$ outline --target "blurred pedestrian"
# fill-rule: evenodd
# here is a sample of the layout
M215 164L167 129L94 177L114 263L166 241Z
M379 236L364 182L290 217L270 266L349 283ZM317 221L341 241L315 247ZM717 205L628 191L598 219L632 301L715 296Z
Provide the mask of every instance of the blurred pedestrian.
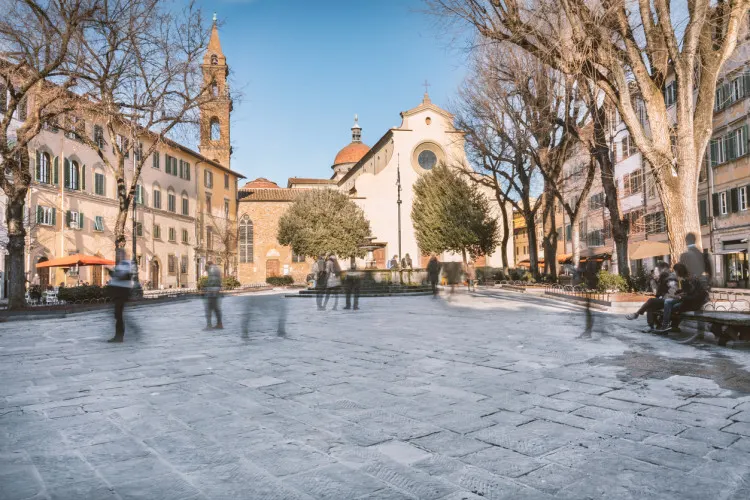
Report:
M327 279L326 266L326 258L322 253L313 265L312 271L315 280L316 296L316 302L318 310L323 310L323 300L325 292Z
M356 261L353 261L352 266L347 272L345 278L345 293L346 300L344 309L347 310L351 309L352 305L351 299L353 294L353 310L359 310L359 298L361 290L361 285L362 277L361 273L357 268Z
M207 280L204 289L205 304L206 326L206 330L212 329L212 317L215 313L216 319L216 324L215 329L223 329L222 319L221 304L222 273L218 266L210 260L207 265Z
M598 287L598 278L597 274L598 270L598 266L593 258L588 258L583 270L583 277L586 288L585 297L585 331L578 337L584 339L591 339L593 330L594 320L593 314L591 308L591 295Z
M126 258L124 249L118 248L116 251L116 263L114 269L108 269L110 276L110 281L108 285L108 289L109 295L114 304L115 330L115 336L107 341L111 343L119 343L123 342L125 329L124 316L124 309L125 303L128 299L132 288L133 270L132 262Z
M438 294L438 285L441 265L436 255L433 254L430 258L427 267L427 271L428 279L431 285L433 296L433 298L436 298Z
M334 293L334 305L331 310L337 310L338 302L339 298L338 297L341 286L341 269L339 264L335 255L330 255L326 263L326 271L327 277L325 299L323 303L323 309L326 308L331 294Z
M466 265L466 272L465 270L468 291L474 291L475 289L476 270L473 261L468 261Z

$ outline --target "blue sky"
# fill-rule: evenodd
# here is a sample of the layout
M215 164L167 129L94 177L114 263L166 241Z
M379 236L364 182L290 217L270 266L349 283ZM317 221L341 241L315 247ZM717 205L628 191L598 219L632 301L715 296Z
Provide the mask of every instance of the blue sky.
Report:
M208 19L214 10L221 22L220 39L231 70L230 83L244 95L232 113L232 168L251 179L264 176L286 187L287 177L330 177L330 167L338 150L350 142L354 114L358 113L364 142L371 146L390 128L400 125L399 113L420 104L424 90L423 82L428 79L431 99L446 108L464 77L466 53L452 42L434 17L423 12L425 7L421 0L199 0Z

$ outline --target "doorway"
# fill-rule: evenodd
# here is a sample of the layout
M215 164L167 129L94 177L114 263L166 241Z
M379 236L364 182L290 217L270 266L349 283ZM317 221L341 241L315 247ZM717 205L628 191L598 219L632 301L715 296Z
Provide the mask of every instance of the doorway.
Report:
M386 269L386 248L378 248L373 250L373 256L375 263L377 269Z
M92 267L92 280L91 284L95 286L102 286L102 279L103 275L102 270L102 266L100 265L96 265Z
M149 278L151 285L151 289L159 289L160 283L159 284L160 276L160 268L159 264L157 260L152 260L150 267Z
M37 270L39 277L39 281L40 289L43 291L47 290L49 285L50 275L50 268L43 268ZM49 261L48 257L40 257L37 262L37 264Z
M280 276L280 261L277 259L270 259L266 261L266 278L271 277L276 277Z

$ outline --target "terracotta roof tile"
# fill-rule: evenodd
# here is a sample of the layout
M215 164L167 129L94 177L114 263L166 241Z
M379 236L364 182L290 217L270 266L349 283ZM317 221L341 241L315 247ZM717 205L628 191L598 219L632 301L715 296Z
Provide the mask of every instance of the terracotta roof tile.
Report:
M294 201L300 194L308 192L310 190L302 189L276 188L268 188L266 189L253 189L243 196L241 193L240 198L240 202L253 201Z
M265 178L261 177L247 183L239 190L269 189L268 188L282 189L277 184Z

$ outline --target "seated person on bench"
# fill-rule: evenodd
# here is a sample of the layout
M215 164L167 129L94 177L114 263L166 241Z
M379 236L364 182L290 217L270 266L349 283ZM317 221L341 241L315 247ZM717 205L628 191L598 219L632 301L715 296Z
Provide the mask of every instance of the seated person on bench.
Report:
M648 299L637 312L626 315L627 320L634 320L644 313L646 314L649 328L648 332L653 331L656 325L655 313L664 308L664 300L668 298L675 298L678 286L677 276L670 270L669 265L665 262L661 261L657 263L657 269L659 273L656 290L655 291L655 297Z
M664 313L661 327L655 331L655 333L664 334L669 332L672 327L671 316L675 312L683 312L699 310L708 300L708 292L700 277L689 275L686 265L680 264L674 264L674 270L681 283L681 288L676 298L666 299L664 303Z

